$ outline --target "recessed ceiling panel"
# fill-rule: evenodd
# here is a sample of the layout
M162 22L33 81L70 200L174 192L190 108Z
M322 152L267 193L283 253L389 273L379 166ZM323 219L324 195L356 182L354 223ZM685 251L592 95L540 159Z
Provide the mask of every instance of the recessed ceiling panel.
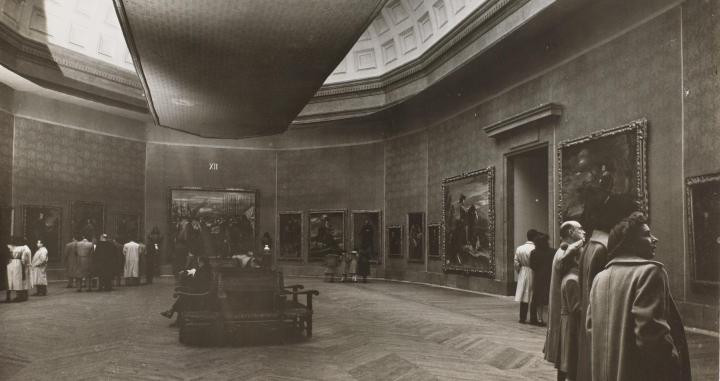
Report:
M146 95L157 124L206 137L235 138L274 134L283 132L345 56L384 4L385 0L216 0L194 1L162 0L115 0L116 11L146 90Z

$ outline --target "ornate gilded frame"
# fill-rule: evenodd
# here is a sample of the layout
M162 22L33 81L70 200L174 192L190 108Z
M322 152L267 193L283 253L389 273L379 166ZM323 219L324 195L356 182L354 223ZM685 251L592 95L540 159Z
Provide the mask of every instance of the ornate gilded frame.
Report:
M686 178L685 184L686 186L686 207L688 243L688 251L691 264L690 275L691 273L691 280L694 286L713 288L717 289L720 285L720 282L708 280L702 280L697 278L697 263L698 251L695 245L695 230L693 205L694 201L693 194L693 190L696 186L713 182L717 183L718 188L720 188L720 173L715 173Z
M558 202L556 207L556 211L559 221L563 222L563 172L562 168L563 150L567 148L587 143L588 142L622 134L632 134L636 137L635 152L635 180L637 184L635 190L635 194L640 203L641 211L649 216L649 207L647 183L647 148L648 130L647 121L645 118L636 120L624 125L609 129L603 129L586 136L578 138L566 140L559 143L556 152L557 161L558 189Z
M303 250L305 246L305 230L306 226L305 225L304 216L302 211L282 211L278 213L276 218L277 256L278 261L289 261L302 262L304 257ZM281 255L281 224L280 220L282 215L294 215L299 216L300 226L300 252L298 257L289 257Z
M384 224L382 210L352 210L350 213L350 246L351 250L356 250L355 239L355 214L377 214L378 218L378 253L377 260L370 260L370 264L381 264L383 259L384 239Z
M494 166L490 166L482 169L447 178L442 181L442 208L441 237L440 242L442 266L444 272L458 273L481 276L494 279L496 270L496 253L495 242L496 232L495 187L495 170ZM487 177L488 197L488 237L490 256L489 269L485 270L474 267L450 264L446 257L447 249L447 224L448 206L446 202L448 194L448 188L452 183L479 175L484 175Z

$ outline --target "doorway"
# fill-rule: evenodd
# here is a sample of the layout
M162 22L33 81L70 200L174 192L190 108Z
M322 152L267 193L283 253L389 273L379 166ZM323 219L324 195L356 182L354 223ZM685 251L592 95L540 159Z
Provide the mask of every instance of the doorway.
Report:
M526 234L531 228L549 235L549 198L548 149L547 144L536 148L512 154L507 156L507 220L508 271L512 274L509 279L517 280L513 267L514 249L527 241Z

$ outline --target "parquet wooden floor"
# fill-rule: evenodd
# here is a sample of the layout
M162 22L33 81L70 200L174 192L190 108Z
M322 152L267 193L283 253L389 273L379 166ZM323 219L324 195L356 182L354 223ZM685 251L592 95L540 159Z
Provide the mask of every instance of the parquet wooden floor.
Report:
M169 321L158 314L171 304L172 280L165 278L153 285L118 289L111 293L80 293L62 288L62 283L50 284L48 297L31 297L30 302L0 305L0 380L118 379L147 380L213 380L217 379L252 380L555 380L555 370L541 359L545 329L516 323L517 305L508 298L494 297L419 285L378 281L366 284L325 283L311 278L288 279L288 283L302 283L321 292L315 303L315 330L312 340L283 345L274 344L244 347L201 348L187 347L178 343L177 330L168 327ZM718 338L691 334L694 380L718 380Z

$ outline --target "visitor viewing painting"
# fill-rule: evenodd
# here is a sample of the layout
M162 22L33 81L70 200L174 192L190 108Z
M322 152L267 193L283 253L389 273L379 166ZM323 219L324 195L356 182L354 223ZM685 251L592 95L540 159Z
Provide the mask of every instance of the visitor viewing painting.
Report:
M559 186L560 202L558 206L560 221L577 220L591 232L593 215L594 210L609 209L624 211L632 209L630 205L637 204L643 212L647 212L646 163L646 146L647 129L645 120L639 120L613 129L603 130L585 137L561 142L558 149L558 167L560 171L560 182ZM626 216L622 215L612 219L618 220Z
M408 260L411 262L424 262L424 213L418 212L414 213L408 213Z
M485 169L446 179L442 183L444 200L443 205L443 241L444 246L443 267L445 271L460 271L480 274L487 276L493 276L495 269L494 236L494 168L490 167Z
M72 203L71 212L71 219L72 233L86 237L90 241L94 242L98 239L100 234L105 231L105 205L98 203L91 203L78 201Z
M323 260L327 254L338 254L345 249L345 211L317 211L310 212L308 217L309 223L308 258L310 261L317 260Z
M300 260L302 252L302 212L281 212L278 217L279 239L279 257L283 259L293 259Z
M48 253L48 260L51 262L59 262L61 258L60 247L62 219L62 208L47 206L23 206L23 223L24 229L23 233L29 244L31 251L35 252L38 249L37 244L38 240L42 241Z
M242 190L170 189L170 207L169 220L176 258L185 256L189 252L196 256L213 256L228 257L235 254L247 253L256 250L255 244L256 234L256 192L251 190Z
M352 224L353 236L352 245L353 249L358 250L361 257L366 257L370 262L379 263L381 258L380 252L381 246L381 213L378 211L352 211Z

